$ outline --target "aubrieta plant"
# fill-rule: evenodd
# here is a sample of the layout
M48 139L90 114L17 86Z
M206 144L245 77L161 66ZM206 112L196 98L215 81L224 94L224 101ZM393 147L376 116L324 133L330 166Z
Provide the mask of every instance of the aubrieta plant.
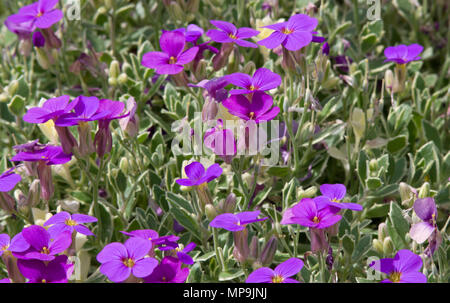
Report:
M81 5L55 0L0 1L0 46L2 50L0 76L0 283L193 283L216 282L260 283L406 283L449 282L450 141L448 7L445 1L385 1L380 8L380 18L372 18L370 11L361 1L141 0L81 1Z

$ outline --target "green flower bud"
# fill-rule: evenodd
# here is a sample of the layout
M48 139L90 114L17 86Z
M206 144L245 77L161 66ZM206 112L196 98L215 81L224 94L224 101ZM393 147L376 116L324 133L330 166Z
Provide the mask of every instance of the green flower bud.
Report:
M119 76L120 70L119 62L117 60L113 60L110 64L109 69L109 77L113 78L117 78Z
M43 48L35 48L36 50L36 58L38 62L39 65L45 70L46 70L49 68L50 64L48 57Z
M394 249L394 246L391 238L390 237L386 237L383 242L383 250L385 255L389 255L393 253Z
M372 244L373 247L378 253L383 254L384 254L383 245L381 241L377 239L373 239Z
M297 200L299 200L303 198L312 198L316 195L317 191L317 187L315 186L311 186L313 187L310 187L305 190L304 190L301 188L300 187L297 191Z
M197 64L194 71L194 75L196 79L205 79L207 76L207 67L208 65L206 61L207 60L201 59Z
M14 96L16 93L19 86L19 82L17 80L13 80L13 82L12 80L8 86L7 91L10 96Z
M399 187L399 191L402 205L408 208L412 207L414 202L415 195L413 191L412 190L411 185L410 187L407 183L401 182L400 181Z
M378 170L378 161L375 159L371 159L373 160L370 160L369 164L369 168L371 172L377 172Z
M392 71L390 70L386 70L385 75L385 79L384 77L385 82L385 86L386 90L389 94L392 92L394 85L394 75Z
M110 77L108 79L108 84L111 86L117 86L117 79L118 78Z
M428 197L430 197L430 183L426 182L425 182L420 189L418 194L418 198L421 199Z
M106 14L107 12L107 8L104 6L100 6L97 11L99 15L100 14Z
M118 78L118 81L120 85L125 85L127 83L128 79L128 77L126 73L121 73Z
M129 168L129 162L127 157L122 157L119 164L119 168L121 169L124 174L128 174Z
M217 215L217 212L214 206L215 205L210 204L206 204L205 207L205 212L208 219L208 220L212 221Z
M0 103L2 103L7 102L9 98L7 93L5 92L4 92L0 94Z
M378 225L378 240L383 241L388 234L387 229L387 225L383 222Z

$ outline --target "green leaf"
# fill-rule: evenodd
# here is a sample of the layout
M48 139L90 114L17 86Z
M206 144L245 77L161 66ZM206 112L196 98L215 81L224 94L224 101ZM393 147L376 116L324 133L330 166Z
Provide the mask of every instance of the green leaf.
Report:
M360 239L356 245L354 252L352 256L352 261L354 262L358 262L360 258L364 256L371 249L372 245L372 236L370 235L365 235Z
M239 277L244 275L244 271L241 269L229 269L229 270L225 272L221 272L219 275L219 281L228 281L233 280Z
M372 33L361 38L361 49L363 53L366 53L372 50L372 48L376 45L377 41L377 35Z
M399 239L406 245L405 235L409 232L410 226L408 222L404 217L402 213L402 210L399 205L395 202L391 202L390 206L389 217L393 227L398 235ZM394 238L391 237L394 242L394 246L395 244Z
M367 161L368 159L366 154L362 149L359 154L357 166L358 175L361 183L364 183L367 177Z
M430 140L428 141L433 141L436 146L441 150L442 148L439 132L433 124L432 124L426 120L422 120L422 124L426 139Z
M195 260L193 261L198 262L203 262L215 256L215 251L212 251L195 258Z
M355 245L354 241L349 235L345 235L342 239L343 248L346 254L350 256L351 256L354 250Z
M375 204L367 211L366 216L367 218L384 217L388 214L390 208L389 204Z
M390 139L387 145L387 148L390 153L395 153L402 150L407 144L407 140L406 136L402 135L401 135L394 138Z
M366 182L367 186L370 190L374 190L382 186L382 181L377 177L369 177Z
M291 169L288 167L283 167L271 166L267 171L267 172L269 175L278 177L282 178L287 176L291 173Z
M199 229L194 219L183 211L175 207L171 207L171 211L178 223L188 230L190 233L200 241L201 241L201 237L199 231Z
M191 205L191 203L182 197L171 192L167 192L166 195L167 199L171 204L171 208L175 206L178 206L184 209L189 213L194 213L194 211Z

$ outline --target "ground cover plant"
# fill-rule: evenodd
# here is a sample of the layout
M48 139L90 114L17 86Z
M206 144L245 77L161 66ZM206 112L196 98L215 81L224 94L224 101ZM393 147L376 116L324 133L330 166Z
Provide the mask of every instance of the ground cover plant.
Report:
M6 283L130 282L135 283L243 282L250 283L449 282L450 247L448 233L450 197L449 108L450 77L449 6L446 1L396 0L392 1L170 0L72 0L0 1L0 69L0 281Z

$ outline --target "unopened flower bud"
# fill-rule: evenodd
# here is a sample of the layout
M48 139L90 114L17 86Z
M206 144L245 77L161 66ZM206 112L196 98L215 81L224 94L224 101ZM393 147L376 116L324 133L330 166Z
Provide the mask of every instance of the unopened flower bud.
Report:
M402 182L400 182L399 187L399 191L402 205L408 208L410 208L413 206L416 195L411 186L406 183Z
M40 199L40 181L37 179L35 179L31 184L29 190L26 203L28 207L32 207L31 208L35 206L39 203Z
M311 251L315 252L322 251L327 251L328 247L328 242L327 242L325 233L324 229L322 229L310 228L311 247Z
M273 236L272 236L266 244L263 249L261 253L260 260L263 266L269 266L272 262L276 252L278 243L277 237Z
M111 86L117 86L118 83L117 78L113 77L109 77L108 80L108 84Z
M183 192L188 192L193 190L194 188L191 186L180 186L180 190Z
M233 213L236 205L236 196L234 193L230 193L227 197L224 204L223 209L223 213Z
M118 78L119 79L117 79L120 85L125 85L127 83L128 79L128 77L126 73L121 73Z
M315 185L304 190L301 188L300 187L297 191L297 200L301 200L303 198L311 198L315 196L317 192L317 188Z
M421 187L418 194L418 198L421 199L428 197L430 197L430 183L426 182L421 186Z
M129 162L127 157L123 157L120 159L119 166L120 169L125 175L128 174Z
M259 240L257 236L253 236L250 245L250 257L256 260L258 258L259 254Z
M388 236L387 227L386 223L383 222L378 225L378 240L382 241Z
M0 192L0 208L4 210L7 213L12 214L15 210L15 205L16 203L14 198L7 193L5 192Z
M19 43L19 50L22 55L26 57L28 57L30 54L32 46L32 40L30 39L21 39Z
M390 94L392 92L394 84L394 75L392 71L390 70L386 70L385 75L385 79L384 77L385 83L385 87L388 93Z
M71 154L73 149L74 148L78 148L78 145L76 140L72 133L70 131L68 127L65 127L55 126L55 129L58 134L62 149L65 154Z
M16 80L12 80L14 81L11 81L7 88L7 91L10 96L14 96L16 93L19 86L19 82Z
M383 251L385 255L391 255L394 250L394 246L391 238L390 237L386 237L383 242Z
M196 79L205 79L207 76L207 68L208 64L207 64L206 60L202 59L198 61L197 64L194 64L195 69L194 70L194 75Z
M36 48L36 58L40 66L45 70L46 70L50 67L50 63L47 55L44 49L40 48Z
M370 160L369 164L369 168L371 172L377 172L378 170L378 161L375 159L371 159L373 160Z
M384 254L383 245L381 241L377 239L373 239L372 244L373 247L378 253L383 254Z
M204 122L212 120L214 120L217 115L218 111L218 103L213 100L209 98L208 98L206 102L203 107L202 112L202 121Z
M65 199L65 200L58 201L58 203L64 211L67 211L72 213L76 213L79 211L80 203L79 201L69 199Z
M217 212L213 204L208 204L206 205L205 206L205 212L208 219L208 220L212 221L217 215Z
M243 230L234 232L233 235L235 248L234 249L233 254L237 260L241 263L245 262L249 254L248 235L248 231L249 230L245 229Z
M20 189L16 189L14 192L14 197L17 202L18 207L22 207L26 205L26 197Z
M117 78L119 76L120 70L119 62L116 60L112 60L109 67L109 77L112 78Z

